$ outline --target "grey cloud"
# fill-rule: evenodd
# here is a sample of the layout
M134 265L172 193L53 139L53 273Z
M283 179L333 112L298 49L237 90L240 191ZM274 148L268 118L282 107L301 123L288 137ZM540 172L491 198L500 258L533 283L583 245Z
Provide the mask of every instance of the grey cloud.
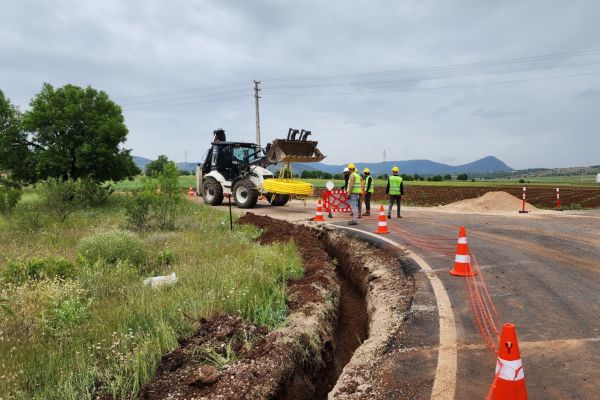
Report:
M598 99L597 76L535 81L548 76L600 72L600 54L562 58L541 58L522 63L500 63L451 69L444 66L600 48L600 30L595 16L600 12L600 3L590 0L549 6L543 2L484 2L478 1L432 2L411 0L360 2L308 0L304 2L212 0L198 2L143 0L120 1L30 0L18 1L0 0L0 88L18 105L25 106L46 81L58 86L69 82L104 89L122 105L130 132L128 144L136 154L153 157L162 152L179 161L187 149L190 159L203 157L212 129L224 126L235 140L254 140L253 79L262 79L261 120L265 141L281 136L290 125L311 129L328 157L327 162L377 161L385 147L389 158L425 158L463 163L491 153L514 167L578 165L597 162L598 139L590 127L600 123L593 101L573 103L572 98ZM514 150L524 138L532 140L541 137L554 137L531 155ZM132 97L172 91L170 96ZM578 137L575 145L565 142L568 135ZM481 85L505 80L523 83ZM302 79L313 76L329 76L323 79ZM363 73L393 71L369 76ZM337 151L343 141L345 151Z
M516 109L498 108L494 109L490 108L486 109L487 108L478 108L480 109L473 110L470 114L471 116L489 119L507 118L511 117L520 116L526 114L525 110L521 109Z

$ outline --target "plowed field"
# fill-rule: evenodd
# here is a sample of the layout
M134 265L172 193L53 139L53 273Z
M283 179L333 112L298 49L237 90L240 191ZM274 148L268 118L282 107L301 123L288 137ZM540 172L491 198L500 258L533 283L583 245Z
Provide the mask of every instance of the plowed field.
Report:
M478 197L488 192L497 191L505 191L519 198L522 196L522 186L412 186L405 184L403 202L417 206L432 206L445 205L456 201ZM562 208L595 208L600 207L600 187L567 187L560 189L561 203ZM532 186L527 188L527 202L539 208L554 208L556 204L556 188L547 186ZM371 201L379 201L386 199L385 188L377 187ZM316 194L321 195L323 190L318 190Z

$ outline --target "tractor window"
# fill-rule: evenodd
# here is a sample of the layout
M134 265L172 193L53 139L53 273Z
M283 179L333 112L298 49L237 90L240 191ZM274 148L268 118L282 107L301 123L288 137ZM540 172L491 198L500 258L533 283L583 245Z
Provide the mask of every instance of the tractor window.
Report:
M234 157L241 162L247 157L249 162L252 162L255 158L254 154L252 154L256 151L252 148L244 147L236 147L238 148L234 148L233 153Z

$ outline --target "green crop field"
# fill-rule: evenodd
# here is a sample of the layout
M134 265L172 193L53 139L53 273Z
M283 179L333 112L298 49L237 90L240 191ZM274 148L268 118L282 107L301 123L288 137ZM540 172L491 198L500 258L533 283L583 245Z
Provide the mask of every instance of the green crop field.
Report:
M151 229L132 231L126 222L125 212L130 196L112 193L105 205L75 209L63 222L42 209L40 193L29 191L10 215L0 215L0 330L0 399L66 399L135 398L141 386L153 376L158 361L163 354L177 347L177 338L191 334L197 326L197 319L220 313L230 313L268 327L278 326L286 319L285 286L288 278L302 275L301 262L293 245L258 246L254 240L260 232L248 226L235 226L231 232L227 213L183 200L177 211L175 228L170 230ZM142 284L144 278L176 272L178 282L171 286L155 290Z
M147 178L142 176L138 176L132 180L127 180L116 182L111 182L112 187L117 191L130 191L134 190L141 189L143 185L142 181ZM187 189L191 186L195 188L196 184L196 177L191 175L183 175L179 177L179 184L182 189Z

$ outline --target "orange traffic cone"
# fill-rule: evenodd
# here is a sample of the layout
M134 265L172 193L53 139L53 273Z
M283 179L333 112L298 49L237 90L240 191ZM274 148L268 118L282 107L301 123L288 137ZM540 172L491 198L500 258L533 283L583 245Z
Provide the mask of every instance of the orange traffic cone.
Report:
M485 400L528 400L523 366L521 361L515 326L515 325L507 323L502 326L502 329L496 367L495 378L488 394Z
M455 259L454 268L449 271L451 275L467 277L468 276L473 276L477 274L477 272L471 269L470 259L465 227L461 226L459 230L459 236L457 245L457 249Z
M188 197L194 197L195 194L193 189L190 185L188 193Z
M381 234L387 234L391 232L388 229L387 219L385 213L383 204L382 206L381 204L380 208L378 220L378 225L377 229L374 233Z
M325 221L325 220L323 216L322 209L321 201L319 198L317 205L315 218L314 216L313 221L320 221L318 222Z

